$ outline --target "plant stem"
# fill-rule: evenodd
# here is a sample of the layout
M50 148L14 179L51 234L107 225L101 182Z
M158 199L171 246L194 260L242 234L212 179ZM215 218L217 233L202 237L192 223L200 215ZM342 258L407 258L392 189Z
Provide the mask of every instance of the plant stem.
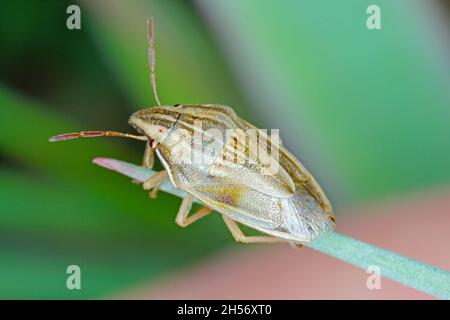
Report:
M335 232L329 232L323 236L312 241L307 246L361 268L365 270L370 266L377 266L382 276L442 299L450 299L450 272L433 266L398 254L363 242Z
M398 254L360 241L335 232L330 232L304 245L366 270L370 266L374 266L378 267L381 275L385 277L442 299L450 299L450 272L433 266ZM101 166L118 172L134 179L142 182L152 176L155 172L149 169L117 160L105 158L96 158L93 162ZM174 188L170 181L166 181L161 187L161 190L177 196L182 197L186 194L184 191Z

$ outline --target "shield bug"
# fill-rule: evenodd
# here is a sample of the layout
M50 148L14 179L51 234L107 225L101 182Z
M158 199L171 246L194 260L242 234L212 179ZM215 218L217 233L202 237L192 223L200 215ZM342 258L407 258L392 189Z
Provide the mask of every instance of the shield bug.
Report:
M227 106L217 104L177 105L169 106L160 104L156 86L155 71L155 55L152 22L149 18L148 26L150 81L157 106L135 112L129 119L129 124L135 128L139 135L109 131L87 131L54 136L48 141L58 141L82 137L110 136L131 138L146 142L143 165L149 168L153 167L155 151L164 168L143 183L143 188L150 191L154 198L159 187L168 177L174 186L187 192L182 202L175 221L178 225L185 227L210 213L214 210L222 215L224 221L236 241L247 243L266 243L284 241L299 244L310 241L317 236L335 227L335 221L331 206L323 191L313 177L297 159L276 139L237 116L233 109ZM265 234L264 236L246 236L239 227L238 223L248 226ZM201 200L206 205L193 214L189 215L194 198ZM277 151L269 154L268 149Z

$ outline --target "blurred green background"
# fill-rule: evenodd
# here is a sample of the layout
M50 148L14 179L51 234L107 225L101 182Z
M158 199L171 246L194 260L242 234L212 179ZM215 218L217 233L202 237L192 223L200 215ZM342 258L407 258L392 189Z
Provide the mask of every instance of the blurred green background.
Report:
M156 34L156 63L159 94L163 104L188 103L218 103L232 105L238 114L262 128L279 128L285 145L309 168L328 194L339 216L348 206L390 198L406 193L448 186L450 182L450 77L449 6L447 1L382 0L374 1L356 0L340 1L199 0L191 1L80 1L82 30L68 30L66 9L73 1L1 1L0 6L0 281L0 298L98 298L111 296L125 288L169 274L234 243L218 215L211 216L185 229L180 228L173 222L181 199L160 192L156 202L126 178L93 165L90 160L101 155L140 164L144 146L140 142L105 138L49 144L47 138L58 133L94 129L113 129L132 132L127 123L128 116L135 110L155 105L149 83L146 29L146 18L153 15ZM73 264L80 265L82 272L82 290L66 290L66 267ZM366 9L371 3L381 6L382 30L368 30Z

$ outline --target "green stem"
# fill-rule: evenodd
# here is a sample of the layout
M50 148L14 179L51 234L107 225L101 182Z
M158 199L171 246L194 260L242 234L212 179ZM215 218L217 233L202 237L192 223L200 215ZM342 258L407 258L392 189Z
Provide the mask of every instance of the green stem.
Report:
M366 270L370 266L375 266L379 268L381 275L385 277L442 299L450 299L450 272L433 266L357 240L351 238L336 232L330 232L320 237L305 245L309 247ZM139 181L144 181L153 175L154 171L142 167L117 160L105 158L96 158L93 162L99 165L118 172ZM166 181L161 187L161 190L177 196L182 197L186 194L184 191L174 188L170 181Z
M392 252L363 242L335 232L331 232L307 244L308 246L319 251L359 267L365 270L370 266L378 266L382 276L437 297L443 299L450 299L450 272L416 260Z

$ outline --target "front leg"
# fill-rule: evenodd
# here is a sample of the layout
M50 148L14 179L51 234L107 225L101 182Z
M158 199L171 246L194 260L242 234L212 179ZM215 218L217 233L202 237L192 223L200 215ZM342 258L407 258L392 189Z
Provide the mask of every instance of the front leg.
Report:
M183 199L181 204L177 215L175 220L178 225L182 227L185 227L189 225L212 212L212 209L205 206L199 209L199 210L189 217L188 216L192 207L192 203L195 197L188 193Z
M152 190L149 194L151 198L156 198L157 192L158 192L160 187L165 180L168 176L167 170L163 170L156 173L148 179L143 183L143 189L146 190Z
M154 165L155 159L154 152L154 148L152 148L150 141L147 141L144 153L143 158L142 166L147 169L152 169ZM140 184L141 182L135 179L133 179L132 182L136 184ZM151 197L153 196L151 195L150 195Z
M143 167L148 169L152 169L155 161L154 148L152 148L151 143L150 141L147 141L144 153L143 160Z

